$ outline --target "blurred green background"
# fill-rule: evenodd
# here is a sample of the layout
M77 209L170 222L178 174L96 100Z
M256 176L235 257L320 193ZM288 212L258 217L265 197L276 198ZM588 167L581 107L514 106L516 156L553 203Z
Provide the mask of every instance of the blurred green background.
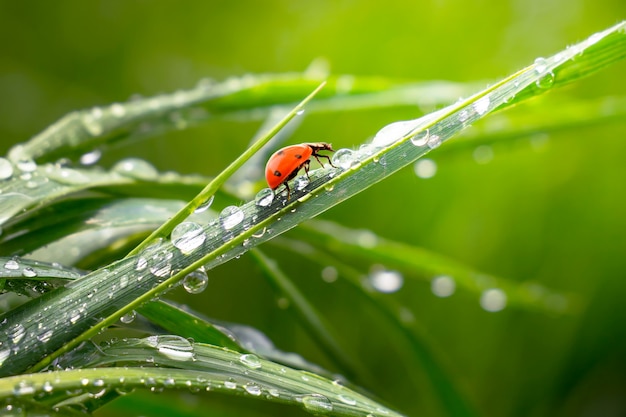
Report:
M480 309L477 294L459 293L444 299L433 297L427 280L408 280L400 292L391 296L405 303L480 416L626 416L626 250L626 187L625 183L626 123L619 121L561 130L494 144L492 161L477 164L471 148L448 143L429 154L439 168L434 178L421 179L409 168L322 215L351 228L367 228L384 237L431 250L485 271L521 283L538 282L558 292L579 294L587 306L576 314L556 315L510 308L494 314ZM489 83L624 19L626 4L623 0L497 1L235 1L73 1L0 2L0 32L4 41L0 61L0 153L25 140L70 111L125 100L134 94L145 96L191 87L204 76L218 79L250 73L304 71L314 59L325 58L332 73L382 77L411 81L442 80ZM268 252L324 311L353 347L353 355L370 369L378 382L356 381L395 408L410 415L444 415L420 368L403 364L402 345L389 338L384 322L353 301L350 289L338 282L330 285L320 278L321 267L269 246ZM243 257L212 272L208 290L197 297L178 292L172 296L215 318L249 324L265 332L282 350L293 351L332 369L332 365L289 313L281 308L251 258ZM257 129L258 123L212 122L206 125L119 147L106 153L100 163L107 166L126 156L144 157L162 170L215 175L242 151ZM381 110L309 115L290 142L326 140L338 147L357 147L387 123L420 116L418 109L407 106ZM579 100L626 95L626 65L621 63L539 100ZM248 408L258 415L300 411L215 395L177 399L192 407L202 402L225 413ZM377 262L352 261L364 275ZM547 121L555 106L545 105Z

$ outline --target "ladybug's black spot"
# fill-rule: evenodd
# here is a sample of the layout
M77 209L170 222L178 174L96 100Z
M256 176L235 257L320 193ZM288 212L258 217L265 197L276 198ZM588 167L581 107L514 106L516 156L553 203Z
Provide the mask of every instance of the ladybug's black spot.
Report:
M273 175L278 177L282 176L282 173L280 171L276 170L277 171L274 171Z
M296 159L301 159L302 157L302 155L300 154L296 154L294 155Z

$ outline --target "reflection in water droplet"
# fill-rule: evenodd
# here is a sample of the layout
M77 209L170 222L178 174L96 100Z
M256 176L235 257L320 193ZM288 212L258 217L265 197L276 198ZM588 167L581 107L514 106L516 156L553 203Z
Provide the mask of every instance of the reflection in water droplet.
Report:
M129 324L133 322L136 316L136 312L134 310L128 313L127 313L120 317L120 322L124 323L125 324Z
M32 172L36 170L37 166L34 160L29 158L25 159L22 159L18 160L16 164L17 168L21 170L23 172Z
M418 160L414 165L414 172L419 178L426 179L434 177L437 171L437 165L433 160L424 158Z
M438 276L434 278L431 283L431 289L434 295L442 298L451 296L455 291L456 287L456 283L451 277L443 275L444 276Z
M220 223L224 229L229 230L233 228L242 222L244 218L244 214L242 210L235 206L229 206L224 208L220 214Z
M183 287L188 293L193 294L198 294L202 292L207 288L208 284L208 276L203 266L185 276L182 283Z
M22 324L18 323L11 325L6 331L6 335L8 339L10 339L13 344L17 344L21 341L25 334L25 328Z
M206 211L212 204L214 200L214 195L210 197L197 208L196 208L194 212L197 213L201 213Z
M332 163L337 166L345 170L349 169L356 161L353 151L349 149L343 148L336 151L332 158Z
M228 389L235 389L237 388L237 384L233 381L224 381L224 387Z
M294 188L299 191L304 189L310 182L310 179L305 175L296 178L294 182Z
M315 415L322 415L327 414L333 411L333 406L328 398L320 394L311 394L307 395L304 395L299 398L304 408L311 413Z
M12 177L14 171L12 163L7 159L5 158L0 157L0 180L4 180L8 179Z
M501 289L495 288L484 290L484 292L481 295L480 300L480 304L483 309L490 312L497 312L503 310L506 306L507 300L507 296Z
M262 389L257 385L253 383L249 383L243 386L246 392L252 395L257 396L261 395L262 393Z
M180 249L183 254L190 254L204 243L206 239L206 235L203 229L199 224L192 222L183 222L179 224L172 230L171 235L172 244L179 249Z
M403 283L403 278L401 274L396 271L382 270L374 270L369 276L369 281L373 288L380 292L385 293L392 293L398 291L402 287Z
M441 145L442 141L439 135L430 135L430 137L427 143L428 147L432 149L439 147Z
M494 153L492 147L488 145L480 145L474 150L473 155L474 160L479 164L486 164L492 161L494 157Z
M345 404L353 406L357 404L356 400L351 397L348 396L343 394L339 394L338 397L339 400Z
M535 66L534 70L539 74L541 74L545 73L548 67L548 63L546 59L542 57L537 57L534 62Z
M112 169L113 171L125 176L140 180L155 180L158 176L158 171L151 164L144 160L136 158L128 158L116 163Z
M274 193L271 189L267 188L264 188L257 193L255 197L255 203L257 206L264 207L270 206L274 198Z

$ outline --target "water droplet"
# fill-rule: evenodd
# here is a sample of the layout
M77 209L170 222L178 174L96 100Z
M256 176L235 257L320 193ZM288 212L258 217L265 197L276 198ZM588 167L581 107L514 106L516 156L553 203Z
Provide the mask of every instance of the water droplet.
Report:
M493 147L486 145L480 145L474 150L473 155L474 160L479 164L486 164L492 161L494 156Z
M274 198L274 193L271 189L267 188L264 188L257 193L255 197L255 203L257 206L264 207L270 206Z
M45 381L42 385L43 392L50 393L52 392L54 388L53 384L49 381Z
M53 330L48 330L38 335L37 338L40 342L45 343L48 341L49 341L53 334L54 333Z
M121 316L119 320L123 323L125 324L129 324L133 322L135 320L136 316L136 312L133 310Z
M188 293L193 294L198 294L204 291L208 284L208 277L203 266L185 276L182 283L183 287Z
M454 280L451 277L443 275L445 276L438 276L433 279L431 283L431 289L434 295L442 298L451 296L455 292L456 284Z
M12 163L7 159L5 158L0 157L0 180L6 180L12 177L14 171Z
M428 147L432 149L439 147L441 145L442 141L439 135L431 135L427 143Z
M310 182L309 178L305 175L304 176L300 176L296 178L294 182L294 186L296 190L303 190Z
M476 101L473 105L474 110L481 116L487 113L490 104L490 100L489 96L483 96L483 97Z
M401 274L396 271L382 270L376 270L371 273L369 277L369 281L374 289L380 292L385 293L392 293L398 291L402 287L403 283L403 278Z
M31 395L35 393L35 389L34 385L30 382L26 381L20 381L19 383L14 386L13 393L16 396L20 396Z
M496 288L492 288L484 291L481 295L480 300L480 304L483 309L490 312L497 312L502 310L506 307L507 299L506 294L500 289Z
M81 155L80 159L80 163L83 165L92 165L96 163L101 159L102 153L99 149L96 149Z
M261 395L262 393L262 388L257 385L253 383L249 383L243 386L246 392L252 395L257 396Z
M101 135L103 132L103 127L99 119L101 118L102 112L99 108L94 108L91 112L83 115L82 119L83 125L89 134L95 137Z
M81 317L81 315L79 311L77 310L73 310L69 315L69 320L71 324L75 324Z
M161 335L157 336L151 336L147 339L155 338L156 343L155 347L161 354L171 359L179 361L188 361L193 359L194 353L194 348L191 342L187 339L174 335Z
M220 223L224 229L229 230L233 228L242 222L244 218L244 214L242 210L235 206L229 206L224 208L220 214Z
M143 257L139 257L135 266L135 270L138 271L140 271L145 270L148 264L147 260Z
M19 264L16 260L12 259L11 259L4 264L4 268L8 270L16 270L20 268L20 266Z
M430 137L430 133L429 129L426 129L413 135L410 140L413 144L413 145L421 147L427 144Z
M339 394L338 397L339 400L345 404L353 406L357 404L356 400L351 397L348 396L343 394Z
M296 114L297 115L299 116L305 113L305 110L303 109L301 109L297 111Z
M174 246L181 250L182 254L190 254L204 243L206 239L206 235L203 229L199 224L192 222L184 222L177 225L171 232L171 239Z
M32 172L36 170L37 166L37 165L33 159L29 158L25 158L17 161L16 165L18 169L19 169L23 172Z
M326 267L322 269L321 273L322 279L326 282L331 283L336 281L338 277L338 272L336 268L332 266L326 266Z
M71 185L80 184L84 184L90 182L90 178L86 175L79 171L71 168L63 167L58 167L48 166L46 169L46 173L50 179L58 182Z
M555 79L555 77L554 73L550 72L548 72L543 76L536 81L536 86L542 89L548 89L552 87L554 83Z
M344 148L336 151L333 156L332 159L333 164L345 170L349 169L356 161L353 150L348 149Z
M27 267L23 269L22 274L25 277L30 278L35 277L37 276L37 272L31 267Z
M0 366L2 366L7 358L9 357L11 353L11 349L10 348L6 348L8 349L0 350Z
M123 289L127 287L129 282L129 279L127 275L125 275L120 278L120 288Z
M11 340L13 344L16 344L20 342L24 336L26 331L23 325L19 323L18 323L11 325L6 331L7 338Z
M135 179L148 181L156 179L158 176L158 171L151 164L144 160L136 158L127 158L115 164L112 170L124 176L130 177Z
M151 273L155 276L162 278L166 278L170 276L172 266L170 262L173 257L173 253L165 249L161 250L158 250L152 253L151 256L148 260L149 269Z
M407 135L418 127L423 122L419 119L415 119L417 120L402 121L389 124L378 131L372 141L372 145L379 147L384 147L393 143Z
M418 160L414 165L414 172L419 178L426 179L434 177L437 171L437 166L434 160L424 158Z
M212 204L214 200L214 195L208 198L208 199L195 209L194 213L201 213L206 211Z
M228 389L235 389L237 388L237 384L233 381L224 381L224 387Z
M240 356L239 361L243 364L249 368L253 369L257 369L262 367L262 364L258 356L254 354L244 354Z
M304 395L298 398L302 403L304 408L311 413L315 415L322 415L330 413L333 411L333 406L328 398L320 394L310 394L308 395Z
M547 71L548 67L548 63L546 59L542 57L537 57L534 62L535 66L534 70L539 74L543 74Z

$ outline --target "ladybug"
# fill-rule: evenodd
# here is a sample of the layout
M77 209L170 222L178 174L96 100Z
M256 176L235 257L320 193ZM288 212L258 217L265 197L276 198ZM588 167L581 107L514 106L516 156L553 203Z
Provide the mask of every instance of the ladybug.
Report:
M269 159L266 165L266 180L270 188L274 191L283 184L287 190L287 200L289 200L290 192L288 181L294 178L303 167L307 176L307 178L312 155L316 159L319 164L323 165L319 158L326 158L329 164L334 167L329 156L320 154L319 151L327 151L334 152L330 144L321 142L315 143L305 143L284 147L273 154Z

